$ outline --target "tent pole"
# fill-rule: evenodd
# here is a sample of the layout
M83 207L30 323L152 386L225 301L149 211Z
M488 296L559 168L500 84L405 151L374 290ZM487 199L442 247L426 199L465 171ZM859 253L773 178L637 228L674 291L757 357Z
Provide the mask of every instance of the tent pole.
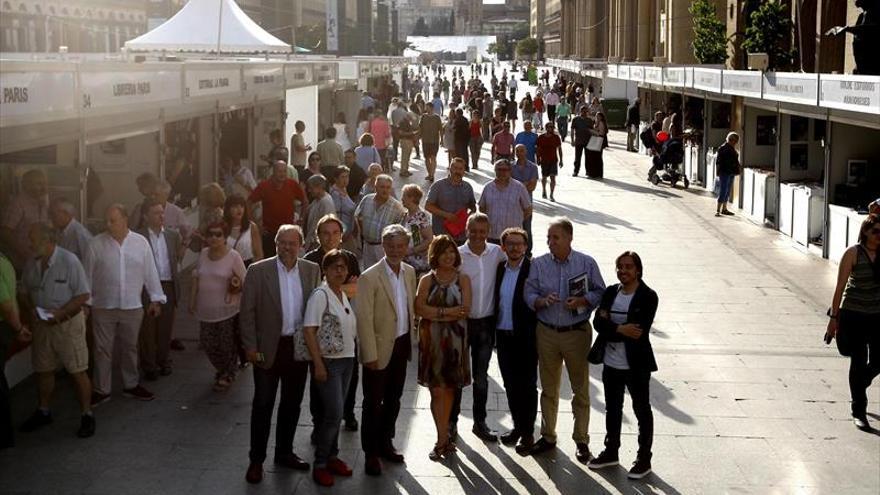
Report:
M223 0L218 0L219 4L218 25L217 44L217 48L216 52L219 57L220 53L221 43L222 25Z

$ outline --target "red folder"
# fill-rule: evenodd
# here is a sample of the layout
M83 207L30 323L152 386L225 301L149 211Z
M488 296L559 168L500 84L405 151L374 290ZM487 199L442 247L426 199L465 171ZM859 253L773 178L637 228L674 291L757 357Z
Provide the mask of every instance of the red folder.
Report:
M468 216L467 209L462 209L455 213L455 218L444 220L442 225L453 238L459 237L465 230Z

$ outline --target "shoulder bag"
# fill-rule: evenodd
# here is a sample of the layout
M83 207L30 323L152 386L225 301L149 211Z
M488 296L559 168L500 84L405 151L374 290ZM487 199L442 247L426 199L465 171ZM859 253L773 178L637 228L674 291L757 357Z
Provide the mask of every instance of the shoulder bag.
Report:
M318 346L322 356L335 355L343 351L344 347L344 335L339 317L329 310L329 295L326 290L319 288L314 290L322 292L325 296L326 303L316 335ZM302 329L294 334L294 359L298 361L311 361L312 357L305 342L304 333Z

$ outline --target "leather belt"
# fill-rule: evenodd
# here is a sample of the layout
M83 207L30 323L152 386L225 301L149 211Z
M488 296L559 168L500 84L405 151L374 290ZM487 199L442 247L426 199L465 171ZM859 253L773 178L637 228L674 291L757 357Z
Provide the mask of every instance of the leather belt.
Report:
M565 326L561 326L553 325L541 321L540 323L544 326L548 328L556 331L560 333L572 331L586 331L586 327L584 326L584 322L578 323L574 325Z

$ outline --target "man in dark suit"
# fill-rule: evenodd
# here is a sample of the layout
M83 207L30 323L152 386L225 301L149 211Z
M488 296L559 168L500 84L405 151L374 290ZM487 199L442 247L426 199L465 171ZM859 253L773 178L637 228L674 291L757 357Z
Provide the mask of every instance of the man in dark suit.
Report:
M523 300L524 285L530 270L530 260L525 256L528 246L528 235L522 228L507 228L501 235L502 250L507 254L507 261L498 263L495 286L496 341L499 365L514 425L511 431L501 436L502 443L506 445L516 445L516 451L525 456L534 444L534 425L537 413L538 394L537 381L536 314Z
M276 429L275 464L297 470L308 470L310 465L293 453L293 442L308 373L308 362L294 360L293 334L301 330L308 295L320 284L319 267L315 264L298 258L303 241L303 234L299 226L285 224L280 226L275 237L276 256L252 264L248 269L243 286L240 315L242 338L248 360L255 365L253 371L255 388L252 406L250 464L245 478L250 483L260 483L263 477L262 464L265 459L277 389L281 382L281 397L278 409Z
M165 203L147 197L143 203L141 209L143 217L142 226L136 232L147 239L152 250L161 283L162 289L166 296L166 302L162 304L159 316L154 316L149 313L144 314L138 342L140 366L146 380L155 381L160 375L167 376L172 373L171 361L169 354L177 303L180 292L178 272L179 261L183 252L183 245L181 236L177 231L164 226ZM144 293L145 306L149 305L148 296Z

